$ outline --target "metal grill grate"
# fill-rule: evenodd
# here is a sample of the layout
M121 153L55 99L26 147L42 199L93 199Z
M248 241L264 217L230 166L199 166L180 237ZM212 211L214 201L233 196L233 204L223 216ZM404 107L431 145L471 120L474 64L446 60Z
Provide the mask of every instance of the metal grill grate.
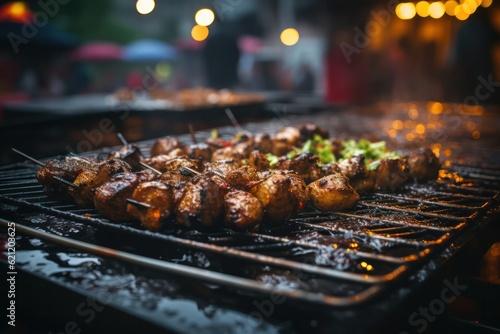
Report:
M383 289L407 275L414 273L439 250L451 244L454 236L497 203L500 176L497 171L458 165L442 172L443 177L455 171L461 172L459 178L442 177L439 181L421 185L411 184L398 193L377 192L364 196L354 209L343 212L321 212L310 209L278 228L263 227L257 232L240 232L223 229L215 231L188 231L169 226L157 233L145 231L136 223L115 224L110 222L92 209L84 209L48 198L34 176L36 166L29 164L17 164L0 168L0 201L65 218L68 224L77 221L87 223L97 229L135 238L144 247L153 241L175 249L171 256L150 254L136 247L134 253L141 256L136 264L150 266L153 261L156 269L195 278L257 293L269 293L278 292L293 299L333 306L350 306L380 295ZM179 255L192 252L208 257L211 261L183 261ZM138 143L145 153L152 142ZM36 225L39 230L51 230L46 227ZM135 254L126 253L124 260ZM113 245L118 252L121 245Z

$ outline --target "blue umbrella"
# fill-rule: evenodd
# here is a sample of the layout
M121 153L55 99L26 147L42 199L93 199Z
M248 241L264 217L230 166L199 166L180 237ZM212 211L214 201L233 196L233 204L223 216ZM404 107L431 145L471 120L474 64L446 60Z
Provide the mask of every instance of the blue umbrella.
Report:
M136 41L126 46L123 50L123 59L130 61L157 61L174 60L177 55L176 49L169 45L160 41L149 39L142 40Z

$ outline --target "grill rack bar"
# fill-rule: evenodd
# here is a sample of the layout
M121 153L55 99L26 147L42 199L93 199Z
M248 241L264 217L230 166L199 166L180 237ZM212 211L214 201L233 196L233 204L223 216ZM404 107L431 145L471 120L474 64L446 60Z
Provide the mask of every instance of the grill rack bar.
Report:
M311 303L337 307L348 306L366 301L374 297L382 288L378 285L373 285L364 290L352 296L344 297L339 297L317 293L310 292L299 289L286 289L273 287L256 281L203 269L192 267L151 258L106 247L96 245L41 231L16 223L16 231L46 241L70 248L79 250L100 256L107 257L120 261L185 277L189 277L198 280L237 289L247 290L264 295L269 295L273 294L282 295L292 299ZM7 228L11 222L0 218L0 227Z

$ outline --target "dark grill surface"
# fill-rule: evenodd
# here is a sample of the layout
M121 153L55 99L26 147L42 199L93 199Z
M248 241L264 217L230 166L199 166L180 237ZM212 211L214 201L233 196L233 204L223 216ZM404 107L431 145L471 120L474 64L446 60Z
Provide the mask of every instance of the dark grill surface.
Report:
M116 259L131 262L130 256L139 255L136 265L237 289L239 294L264 295L277 291L291 300L336 307L353 306L387 294L387 290L394 290L401 281L416 275L433 260L436 254L453 247L456 237L483 221L488 212L498 207L498 194L500 182L500 173L497 168L499 157L493 155L488 164L477 165L483 156L496 151L494 147L483 147L479 150L469 150L468 157L443 160L444 146L440 149L444 164L438 181L421 184L409 184L400 192L377 192L364 195L354 209L343 212L319 212L310 208L278 228L261 227L257 232L240 232L223 229L215 231L200 231L179 229L174 225L156 233L143 230L137 223L113 224L92 209L84 209L48 198L34 176L36 166L26 163L2 167L0 171L0 201L57 217L59 223L67 226L64 236L74 240L83 240L79 233L71 233L71 226L90 225L108 237L92 238L92 244L124 252L110 255ZM330 115L322 115L316 120L318 124L330 124L333 131L347 123L352 116L347 113L340 124ZM252 131L275 130L273 122L264 124L249 124L246 128ZM31 223L37 230L55 234L50 223ZM144 152L148 152L152 141L137 144ZM222 127L218 132L229 136L234 130ZM209 132L199 132L199 141L208 136ZM296 118L289 123L300 123L304 119ZM186 144L190 141L188 137L180 137ZM85 249L102 255L98 249ZM461 145L460 153L467 149ZM391 143L398 144L398 137ZM411 148L405 140L406 148ZM427 144L423 141L416 145Z

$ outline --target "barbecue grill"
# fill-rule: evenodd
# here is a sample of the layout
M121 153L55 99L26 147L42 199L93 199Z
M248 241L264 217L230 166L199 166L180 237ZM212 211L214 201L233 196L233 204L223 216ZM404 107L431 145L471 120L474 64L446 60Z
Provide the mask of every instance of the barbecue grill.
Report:
M278 227L262 227L256 232L241 232L225 229L206 231L185 230L173 225L155 233L142 229L138 223L111 223L92 209L84 209L46 197L35 177L36 166L28 162L2 167L0 171L0 202L4 204L0 224L5 228L10 221L16 222L18 275L34 296L45 296L38 288L44 286L56 296L66 293L76 302L64 302L50 323L60 328L73 318L80 302L86 296L98 300L104 311L88 324L80 317L80 324L96 329L96 324L130 330L132 325L118 324L124 315L132 315L137 327L181 331L202 330L243 333L258 331L272 332L286 329L349 332L361 331L415 329L408 322L408 316L419 307L416 296L433 286L442 288L442 275L461 258L459 254L471 251L476 260L491 244L499 205L500 159L492 135L499 120L482 108L465 114L460 106L447 105L443 114L434 114L423 104L371 105L369 114L364 108L347 109L338 113L320 113L307 117L307 121L325 126L340 137L367 137L387 139L392 146L403 150L426 144L439 151L444 164L438 181L421 184L409 184L396 193L381 191L364 195L354 209L341 212L322 212L309 209ZM305 117L281 117L268 122L246 124L245 130L272 132L282 126L304 123ZM476 130L481 127L481 140L463 139L463 127L471 127L468 122L474 122ZM451 115L461 115L464 123L452 129L447 120ZM20 306L25 317L36 317L37 307ZM218 130L221 135L231 136L236 130L227 126ZM148 152L153 140L137 143L143 152ZM426 126L426 134L416 133L410 125ZM196 133L200 141L210 135L209 131ZM393 109L383 117L375 110ZM187 136L179 136L187 144L192 140ZM403 128L393 126L395 120L401 122ZM440 135L441 142L436 143L434 134ZM23 286L19 283L19 294L23 296ZM106 154L112 149L96 152ZM389 318L399 314L398 320Z

